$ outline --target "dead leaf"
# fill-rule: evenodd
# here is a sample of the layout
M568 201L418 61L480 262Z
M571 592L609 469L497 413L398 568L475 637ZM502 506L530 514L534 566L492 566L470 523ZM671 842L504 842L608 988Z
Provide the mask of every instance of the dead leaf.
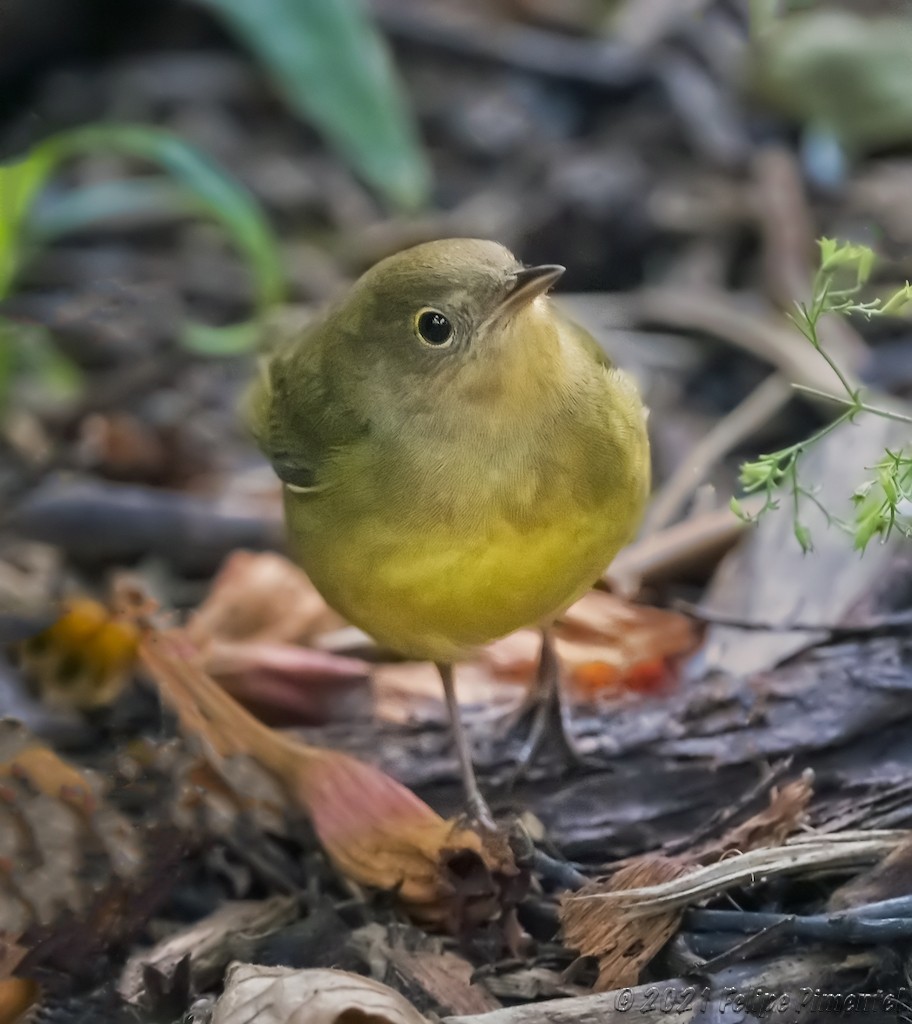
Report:
M264 722L283 726L316 725L370 716L373 707L369 666L361 660L327 653L296 645L256 641L246 642L214 641L208 650L206 669L232 696Z
M771 793L769 806L709 845L689 851L680 857L670 858L651 854L631 859L606 882L597 881L564 898L560 913L564 938L568 945L584 954L598 957L600 970L596 988L600 991L636 984L640 972L675 932L686 907L656 908L645 912L634 903L619 906L615 901L586 899L590 896L656 885L682 876L696 869L698 865L717 862L730 853L778 847L801 825L812 795L812 776L808 773Z
M398 923L382 924L375 922L358 929L351 934L351 943L374 977L389 978L393 973L401 983L397 988L419 1005L427 1005L428 998L432 1001L436 1013L440 1016L481 1014L499 1008L501 1003L491 995L488 984L473 981L474 968L463 956L445 948L443 939L412 926Z
M0 1024L13 1024L24 1019L24 1015L39 997L39 989L36 982L26 979L12 979L0 980Z
M217 982L229 962L250 954L262 937L293 921L298 913L298 901L293 897L276 897L263 901L227 901L213 913L165 939L154 947L132 955L122 971L117 987L119 994L129 1003L137 1003L144 993L146 972L151 968L164 977L170 977L186 957L193 991L204 991Z
M87 815L97 809L97 796L94 788L84 775L38 741L16 722L9 720L0 723L0 779L13 779L25 781L36 791L52 798L69 804Z
M26 977L42 965L69 972L76 971L144 922L154 902L149 893L167 891L176 876L167 869L181 857L181 847L169 825L164 837L149 820L139 829L111 805L102 781L90 778L46 748L14 722L0 722L0 968L0 973L17 969ZM167 851L155 846L162 841Z
M77 444L77 458L81 466L97 469L103 475L115 480L161 483L180 475L173 472L181 460L174 457L185 453L173 451L179 438L166 438L163 433L134 416L124 412L90 414L79 423L79 436Z
M448 719L443 700L443 692L439 670L431 662L404 662L379 666L374 670L372 679L375 696L376 716L387 721L403 723L430 722L446 723ZM460 704L475 705L492 705L503 703L505 712L515 703L517 692L515 681L496 680L488 667L476 662L458 664L455 670L456 691ZM532 638L537 645L537 636Z
M205 670L260 719L268 723L317 725L363 715L372 708L368 665L363 661L301 646L301 640L337 627L345 621L331 610L305 574L288 560L278 554L237 551L229 558L214 582L208 596L190 620L186 632L195 645L206 654Z
M782 845L788 837L796 831L804 821L813 792L813 775L809 771L799 778L781 787L774 788L771 793L769 806L728 832L700 856L701 862L709 862L708 854L714 859L733 851L744 851Z
M187 628L188 635L197 646L204 646L213 639L281 643L296 643L318 634L345 625L345 621L329 607L304 572L283 556L273 553L259 553L240 550L230 556L215 579L206 599L191 618Z
M393 989L374 980L339 970L325 969L296 970L288 968L236 963L229 968L225 990L214 1007L211 1024L246 1024L254 1020L262 1024L417 1024L428 1024L427 1019Z
M415 794L379 770L343 753L309 746L273 730L249 715L202 669L200 655L183 631L160 632L149 629L141 645L142 659L167 702L175 709L184 731L201 741L207 762L230 784L235 784L227 770L231 757L250 758L280 781L289 797L288 814L306 812L324 849L341 872L360 884L394 892L413 919L455 932L497 916L516 899L523 882L504 838L481 834L440 817Z
M636 985L641 971L676 931L685 908L645 913L634 907L619 907L606 901L586 898L595 895L655 885L674 879L693 869L684 859L648 854L633 860L606 881L595 881L563 899L560 908L562 934L565 944L585 956L597 957L600 972L594 989L601 991Z
M619 692L652 692L673 680L675 663L695 650L700 641L701 631L693 620L676 612L627 601L613 594L592 590L568 609L557 623L555 637L557 655L567 667L570 680L581 697L593 697L602 689Z
M553 628L555 647L572 692L579 700L591 700L600 695L659 692L675 680L675 663L696 648L700 639L700 630L692 619L677 613L627 601L613 594L591 590L564 613ZM485 647L480 658L500 677L532 682L538 661L540 638L534 630L521 630Z

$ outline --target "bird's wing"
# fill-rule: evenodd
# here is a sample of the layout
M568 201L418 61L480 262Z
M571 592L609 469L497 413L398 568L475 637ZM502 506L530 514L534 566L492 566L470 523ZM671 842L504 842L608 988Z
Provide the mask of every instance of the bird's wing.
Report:
M252 434L282 480L297 491L315 490L325 484L321 472L330 451L341 448L360 433L360 419L337 387L338 375L329 371L324 351L325 336L315 327L310 327L298 317L283 315L265 324L258 375L248 390L243 407L244 417Z

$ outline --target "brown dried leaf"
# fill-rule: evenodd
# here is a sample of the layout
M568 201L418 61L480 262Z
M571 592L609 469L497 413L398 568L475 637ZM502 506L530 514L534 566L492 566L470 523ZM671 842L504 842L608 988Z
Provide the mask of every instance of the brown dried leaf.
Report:
M368 716L372 709L372 697L368 664L360 660L327 653L300 646L258 641L243 642L215 640L207 651L206 670L237 700L267 724L290 726L307 724L316 725Z
M603 689L623 691L652 690L672 677L671 667L675 661L695 650L700 640L700 630L693 620L676 612L627 601L613 594L592 590L567 610L558 622L556 632L556 650L569 669L571 679L584 694Z
M626 601L616 595L594 590L585 595L563 614L554 627L555 647L572 689L580 699L590 699L603 693L654 692L662 689L674 680L674 662L697 648L701 632L691 619L677 613ZM523 630L487 645L480 658L499 676L531 682L537 665L540 639L533 630Z
M518 872L506 842L500 836L483 836L452 821L445 821L408 789L375 768L342 753L309 746L273 730L253 718L207 675L189 638L182 631L156 632L150 630L140 646L143 660L168 704L178 713L183 729L201 741L207 761L229 784L228 759L238 755L252 759L281 781L290 799L288 810L307 813L325 850L341 872L360 884L393 891L414 919L455 931L497 915L514 898Z
M121 974L117 987L121 996L129 1003L137 1003L145 992L145 974L150 967L163 977L170 978L187 957L193 991L204 991L218 981L228 963L241 957L250 956L255 946L263 937L294 920L298 911L298 900L293 897L276 897L265 901L227 901L213 913L163 940L151 949L146 949L130 957Z
M0 980L0 1024L14 1024L25 1019L24 1015L37 1000L39 995L38 985L34 981L26 979L10 979Z
M14 935L7 931L0 931L0 979L11 977L27 954L27 949L19 944L20 935ZM0 918L6 927L8 918Z
M464 957L446 948L443 939L412 926L398 923L382 924L375 922L358 929L350 935L351 946L357 950L359 960L370 966L372 976L389 978L395 977L397 989L414 1003L424 1007L431 1001L437 1014L441 1016L482 1014L502 1006L489 990L488 979L483 983L473 981L474 968Z
M146 859L138 831L108 804L101 789L14 723L0 723L0 921L4 930L0 937L0 961L15 954L14 939L32 966L48 956L76 959L104 946L135 913L147 912L138 890Z
M203 647L212 639L279 643L294 643L345 624L345 620L331 610L305 574L289 560L278 554L234 551L214 580L208 596L189 622L186 632L196 645Z
M174 457L184 454L173 450L175 438L166 439L163 432L154 428L140 419L124 412L90 414L80 422L77 456L80 465L98 470L103 475L115 480L159 483L181 476L175 470L181 460Z
M15 779L28 783L35 791L68 804L87 814L97 809L97 799L95 789L85 776L33 737L16 722L8 720L0 723L0 779Z
M685 908L646 914L634 907L619 907L611 903L587 898L598 894L655 885L679 877L693 869L686 861L649 854L629 862L607 881L594 881L578 891L563 898L560 908L562 934L565 944L583 955L596 957L599 964L599 975L595 987L598 992L637 984L640 973L677 929Z
M615 902L586 899L587 896L651 886L679 877L695 869L698 863L712 863L731 853L780 846L802 822L812 795L811 775L807 774L771 793L769 806L703 849L690 851L679 859L650 855L633 859L623 866L606 883L596 881L564 899L561 908L563 935L568 945L586 955L595 955L599 961L600 970L597 988L602 991L637 983L639 973L676 930L686 905L667 910L645 912L635 904L620 906Z
M404 662L379 666L374 670L372 680L375 696L377 716L387 721L403 723L426 722L447 722L446 711L442 701L443 693L439 670L431 662ZM515 682L493 679L489 668L475 663L459 664L455 672L455 681L458 698L461 704L492 705L502 701L507 708L514 703L518 691ZM533 635L533 640L537 647L538 638Z
M337 628L345 622L328 605L301 570L279 554L234 551L216 578L208 596L187 625L187 633L197 647L206 653L206 670L240 702L265 722L287 725L318 724L362 714L372 706L368 667L363 661L300 646L300 642L316 634Z
M229 969L226 987L214 1008L211 1024L246 1024L253 1020L263 1024L418 1024L428 1024L427 1019L393 989L374 980L339 970L325 969L302 970L237 963Z
M813 775L809 771L799 778L781 787L774 788L771 793L769 806L728 832L699 856L704 863L735 851L743 852L755 849L780 846L803 823L813 792Z

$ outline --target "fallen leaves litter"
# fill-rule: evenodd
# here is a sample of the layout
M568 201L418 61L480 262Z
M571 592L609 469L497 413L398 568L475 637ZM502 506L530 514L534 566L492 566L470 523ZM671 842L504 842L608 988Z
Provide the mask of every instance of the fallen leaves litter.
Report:
M213 913L165 939L152 948L143 950L130 957L121 974L116 988L127 1003L137 1004L145 992L147 971L154 970L160 977L169 978L186 958L189 963L189 974L193 991L203 991L218 982L228 962L250 955L259 940L265 935L293 921L298 914L298 901L292 897L276 897L263 901L227 901Z
M0 880L0 918L5 934L21 935L34 927L47 927L65 914L78 914L86 909L109 876L112 863L106 858L98 858L108 843L114 843L123 823L110 809L100 807L93 785L80 773L38 742L14 722L0 723Z
M0 1024L13 1024L24 1019L24 1015L37 1000L39 993L38 985L34 981L26 979L10 979L0 980Z
M702 632L692 619L675 612L630 602L612 594L594 590L585 595L565 612L553 628L556 652L565 672L570 690L579 700L590 700L598 696L661 692L674 682L676 662L696 649ZM483 650L481 657L499 676L530 680L537 664L541 638L533 630L522 630L491 644Z
M595 881L584 887L562 903L560 912L563 938L567 945L584 955L598 957L599 973L595 987L596 991L609 991L615 988L636 985L641 971L676 931L685 907L643 916L636 907L619 908L612 906L606 911L606 902L586 898L611 892L656 885L689 873L690 865L682 859L664 857L660 855L644 855L622 868L606 882Z
M771 791L769 806L728 831L716 842L694 852L703 864L733 852L779 846L804 823L813 793L813 774L808 772L797 779Z
M730 831L717 841L678 857L649 854L631 860L606 881L595 881L563 899L560 910L563 937L568 946L599 960L599 974L595 988L600 991L637 984L640 973L676 931L685 910L703 894L695 895L693 899L653 905L645 904L632 896L630 890L648 890L697 871L700 864L717 862L731 853L737 854L725 863L731 864L738 854L781 847L785 840L803 821L812 793L811 776L806 775L770 793L770 805Z
M254 1020L262 1024L428 1024L428 1020L394 990L374 980L344 971L329 969L296 970L288 968L236 963L229 968L225 989L214 1008L210 1024L247 1024Z
M187 628L188 637L201 647L210 640L295 643L344 625L346 621L331 610L304 572L287 559L278 554L237 550L229 557L213 582L208 595L192 617Z
M146 921L157 900L167 895L176 877L171 869L184 851L175 828L152 815L138 827L114 807L104 780L85 774L48 749L15 722L0 722L0 980L16 971L25 979L37 977L40 967L75 976L114 943L128 938Z
M230 785L238 785L229 770L234 757L251 759L281 782L288 799L287 816L307 814L325 851L340 872L359 884L393 892L414 921L456 932L497 917L520 896L522 881L505 839L498 835L482 835L453 821L444 820L412 792L377 769L343 753L309 746L269 728L242 709L203 669L200 655L186 634L178 630L163 632L149 628L141 644L141 658L165 699L177 713L185 732L199 740L209 765Z
M370 713L372 705L368 665L363 661L301 646L301 642L344 624L344 620L331 610L305 574L287 559L275 553L257 553L240 550L232 554L216 578L206 599L189 621L185 634L205 656L205 670L243 705L267 723L289 725L347 720Z

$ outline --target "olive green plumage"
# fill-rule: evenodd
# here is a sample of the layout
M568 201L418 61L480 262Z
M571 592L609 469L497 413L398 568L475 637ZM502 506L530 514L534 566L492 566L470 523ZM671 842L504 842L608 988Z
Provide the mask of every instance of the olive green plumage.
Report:
M285 324L274 327L260 377L251 390L246 407L253 432L284 483L287 524L293 552L331 605L382 643L406 655L446 662L521 626L548 621L588 588L637 528L649 487L649 459L644 410L632 380L611 365L589 333L559 313L544 293L562 271L554 267L524 269L505 248L493 242L457 238L418 246L379 262L321 319L303 327Z

